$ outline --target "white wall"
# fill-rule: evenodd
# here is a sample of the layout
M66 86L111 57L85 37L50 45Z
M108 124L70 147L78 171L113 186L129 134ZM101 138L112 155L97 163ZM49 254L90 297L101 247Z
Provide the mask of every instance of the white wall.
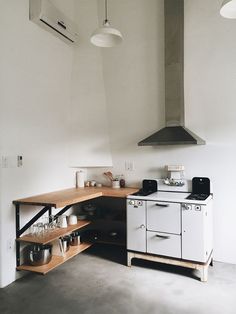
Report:
M1 25L0 35L1 41L1 50L0 55L1 71L0 84L1 104L0 129L1 155L10 156L23 155L23 168L9 168L1 169L1 233L2 239L0 247L1 271L1 280L0 285L3 286L15 280L15 254L14 249L8 249L9 240L14 244L15 228L14 209L12 205L12 200L18 198L32 195L72 186L73 182L73 174L67 166L67 154L66 143L69 136L68 129L68 107L70 103L71 81L71 73L73 57L73 49L52 35L48 33L29 21L29 16L28 0L13 0L9 1L2 1L0 13ZM73 0L67 2L67 7L73 13Z
M53 0L53 2L71 18L76 17L79 29L79 47L73 48L36 25L29 20L29 0L10 0L0 2L0 38L1 42L0 61L0 156L9 156L13 160L18 154L23 156L23 168L12 166L8 168L0 168L0 286L4 286L15 280L15 250L7 248L11 242L14 246L15 232L15 220L12 200L74 186L75 182L75 169L69 168L71 160L75 161L74 166L81 166L81 161L88 161L93 165L101 164L106 165L111 163L106 125L105 94L102 73L100 50L90 48L88 33L92 32L98 25L96 1ZM38 210L25 206L23 210L22 225ZM85 147L84 154L78 155L81 151L77 148ZM87 138L84 147L82 139Z
M234 202L235 187L234 178L236 174L234 163L236 152L236 126L235 121L236 117L235 96L236 72L236 63L235 59L236 49L236 43L233 39L236 35L236 20L230 20L222 18L219 14L219 9L222 3L220 0L204 0L199 1L186 1L186 19L185 72L186 120L189 126L195 129L199 128L207 141L208 145L202 149L196 150L195 156L192 156L193 161L189 166L194 163L196 164L195 169L203 173L207 173L213 181L214 187L214 213L215 231L214 235L215 241L215 255L218 260L229 262L236 263L236 250L233 249L236 240L235 229L236 214Z
M234 202L236 170L234 164L236 152L236 108L235 103L236 63L235 59L236 51L236 44L234 39L236 35L236 20L225 20L219 16L220 0L186 0L185 7L185 80L186 126L207 141L207 146L138 147L137 143L164 125L163 103L164 99L163 40L163 1L151 0L147 1L141 0L109 0L110 16L113 26L118 28L124 35L124 42L120 47L103 50L104 74L110 125L110 136L114 173L125 173L128 184L136 185L144 178L153 178L163 176L163 167L167 164L183 164L186 168L186 177L191 178L195 176L207 176L211 178L214 188L214 234L215 248L214 255L216 260L232 263L236 263L236 252L235 248L236 237L235 232L236 212ZM125 160L133 161L136 169L132 172L124 172ZM100 179L102 170L90 172L90 176ZM99 14L103 14L101 4Z
M79 32L79 42L78 49L75 50L72 75L72 98L70 112L70 139L68 143L69 147L69 165L78 167L103 166L110 166L112 163L110 149L108 129L105 91L104 86L102 66L102 58L100 49L94 46L90 42L90 35L98 26L97 1L93 0L81 0L75 2L75 14Z

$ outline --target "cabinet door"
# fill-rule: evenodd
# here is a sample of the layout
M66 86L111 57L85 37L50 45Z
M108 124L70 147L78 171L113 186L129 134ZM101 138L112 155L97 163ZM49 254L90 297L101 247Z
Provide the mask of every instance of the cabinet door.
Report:
M191 204L187 205L183 204L182 207L182 258L188 260L202 262L206 262L207 256L208 255L205 248L205 236L204 227L206 216L206 206L196 205Z
M149 253L166 256L170 257L181 258L181 237L180 235L164 233L147 231L147 253Z
M147 230L154 231L170 233L176 234L180 234L181 232L181 207L179 203L171 203L151 201L147 201Z
M146 202L144 201L131 200L127 200L127 249L142 252L146 252Z

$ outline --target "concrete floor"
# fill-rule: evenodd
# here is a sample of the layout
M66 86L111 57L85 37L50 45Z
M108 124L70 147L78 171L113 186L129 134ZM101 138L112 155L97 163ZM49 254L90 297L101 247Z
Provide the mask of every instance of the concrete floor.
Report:
M208 283L200 283L193 271L177 267L163 265L145 261L136 261L131 269L125 266L126 258L125 251L118 247L96 245L74 258L45 276L30 274L7 287L0 290L0 314L7 314L39 314L44 313L71 314L75 313L84 314L145 314L185 314L236 314L236 265L232 265L220 263L214 263L214 268L210 267Z

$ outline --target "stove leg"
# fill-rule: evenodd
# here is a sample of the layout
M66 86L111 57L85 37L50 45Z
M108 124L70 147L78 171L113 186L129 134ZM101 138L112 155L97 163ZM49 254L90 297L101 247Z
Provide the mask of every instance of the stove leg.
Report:
M201 270L201 277L200 278L201 282L207 282L208 278L208 266L203 266Z
M134 254L130 252L128 252L127 255L127 266L130 267L131 267L132 258L134 257Z

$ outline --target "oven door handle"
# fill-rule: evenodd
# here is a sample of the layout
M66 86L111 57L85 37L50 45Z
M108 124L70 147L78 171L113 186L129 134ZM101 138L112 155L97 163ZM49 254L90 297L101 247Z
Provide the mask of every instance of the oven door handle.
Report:
M169 207L171 205L167 204L156 203L155 205L158 207Z
M167 236L156 234L155 237L163 239L170 239L170 236Z

